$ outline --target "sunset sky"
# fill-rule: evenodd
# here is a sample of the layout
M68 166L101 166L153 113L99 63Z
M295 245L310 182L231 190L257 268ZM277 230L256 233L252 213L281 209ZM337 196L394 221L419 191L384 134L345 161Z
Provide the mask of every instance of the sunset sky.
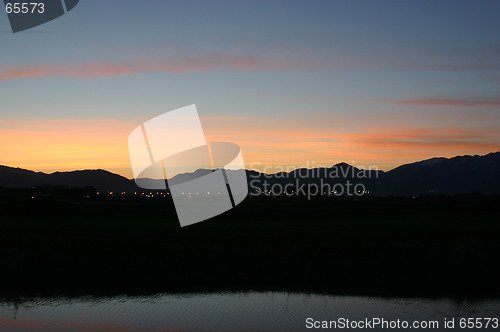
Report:
M127 141L129 133L141 123L164 112L192 104L197 105L208 141L232 141L241 145L247 165L274 166L304 165L328 166L342 161L358 166L377 166L384 171L404 163L435 157L490 153L500 149L500 1L205 1L137 1L81 0L77 7L62 17L26 32L12 34L6 13L0 14L0 164L46 172L103 168L131 178Z

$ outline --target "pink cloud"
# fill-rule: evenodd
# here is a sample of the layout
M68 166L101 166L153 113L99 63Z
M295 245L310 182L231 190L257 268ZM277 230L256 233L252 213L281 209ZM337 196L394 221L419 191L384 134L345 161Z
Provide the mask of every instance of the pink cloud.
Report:
M272 72L289 70L314 69L368 70L372 69L399 70L476 70L477 65L460 65L453 67L443 64L436 65L427 63L419 64L383 55L373 55L366 57L354 54L344 53L334 55L327 53L317 52L311 57L305 57L303 52L291 49L287 50L283 49L280 53L270 57L263 57L247 55L235 56L207 55L196 57L171 57L160 60L147 59L118 62L107 62L103 61L69 64L40 64L28 66L8 67L0 68L0 81L7 81L20 79L66 77L82 78L87 77L101 77L156 72L183 73L217 71L233 71ZM391 100L396 103L403 104L414 102L428 103L437 102L459 102L451 99L425 99L423 100ZM496 69L500 68L495 63L492 68ZM378 101L391 101L382 99Z
M120 63L104 62L98 62L84 63L72 65L48 65L44 64L29 66L6 68L0 68L0 81L7 81L21 79L63 77L73 77L77 78L94 77L101 77L156 72L183 73L197 72L220 71L228 70L235 71L278 71L290 69L311 68L318 68L329 65L326 62L318 60L274 59L265 59L257 57L247 56L234 57L214 56L207 56L200 58L191 57L181 58L174 58L162 60L144 60Z
M461 107L496 107L500 106L500 100L497 99L493 100L466 99L456 99L434 98L430 98L426 99L376 99L373 101L389 103L399 105L405 105L428 106L438 106Z
M467 129L451 127L445 128L403 128L399 129L379 127L380 128L373 128L369 131L364 133L351 133L344 136L345 143L351 147L375 148L380 149L394 150L407 149L420 149L424 150L432 148L441 148L445 149L454 148L466 150L470 148L482 151L497 151L500 146L500 135L497 131L486 128Z

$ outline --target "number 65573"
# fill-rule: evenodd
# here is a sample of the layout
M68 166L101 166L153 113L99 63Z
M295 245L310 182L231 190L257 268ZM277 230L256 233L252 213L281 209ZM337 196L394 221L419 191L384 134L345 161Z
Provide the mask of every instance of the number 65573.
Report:
M44 3L39 3L33 2L29 3L25 2L16 2L14 3L7 3L5 8L8 15L12 13L17 14L27 14L32 13L30 14L37 13L41 14L45 12Z

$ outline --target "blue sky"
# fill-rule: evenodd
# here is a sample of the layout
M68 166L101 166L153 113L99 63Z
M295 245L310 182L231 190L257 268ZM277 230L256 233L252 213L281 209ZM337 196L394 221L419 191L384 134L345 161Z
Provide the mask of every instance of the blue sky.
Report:
M185 105L196 103L208 135L237 142L249 151L250 157L271 164L299 164L314 159L326 164L345 160L376 164L386 169L401 163L439 155L472 154L498 150L500 117L500 1L138 1L82 0L76 8L58 19L25 32L11 33L6 15L0 15L0 37L3 43L0 58L0 112L4 128L17 129L26 134L23 122L38 121L41 127L52 120L113 119L132 124ZM21 164L37 169L37 162L27 163L32 157L28 147L21 147L26 153ZM269 146L254 143L250 137L257 132L262 136L254 141L267 141ZM235 118L234 122L210 120L218 117ZM53 169L66 169L65 163L54 162ZM274 133L281 131L287 138L276 139ZM292 147L294 142L301 146L295 155ZM415 133L428 131L428 136L422 137ZM364 148L358 144L364 140L369 140ZM15 132L10 132L8 139L15 139ZM311 143L310 148L301 145L303 141Z

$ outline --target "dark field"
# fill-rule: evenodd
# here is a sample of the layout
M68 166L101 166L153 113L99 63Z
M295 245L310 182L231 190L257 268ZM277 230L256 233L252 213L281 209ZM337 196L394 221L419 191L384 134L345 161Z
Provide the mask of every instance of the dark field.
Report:
M378 296L475 297L500 297L500 196L467 195L467 196L404 198L366 198L360 199L328 198L309 201L299 199L250 197L235 209L213 219L183 228L179 226L172 202L167 199L115 198L29 199L3 199L0 203L0 296L6 298L40 295L86 295L145 294L161 292L196 292L224 290L278 290Z

